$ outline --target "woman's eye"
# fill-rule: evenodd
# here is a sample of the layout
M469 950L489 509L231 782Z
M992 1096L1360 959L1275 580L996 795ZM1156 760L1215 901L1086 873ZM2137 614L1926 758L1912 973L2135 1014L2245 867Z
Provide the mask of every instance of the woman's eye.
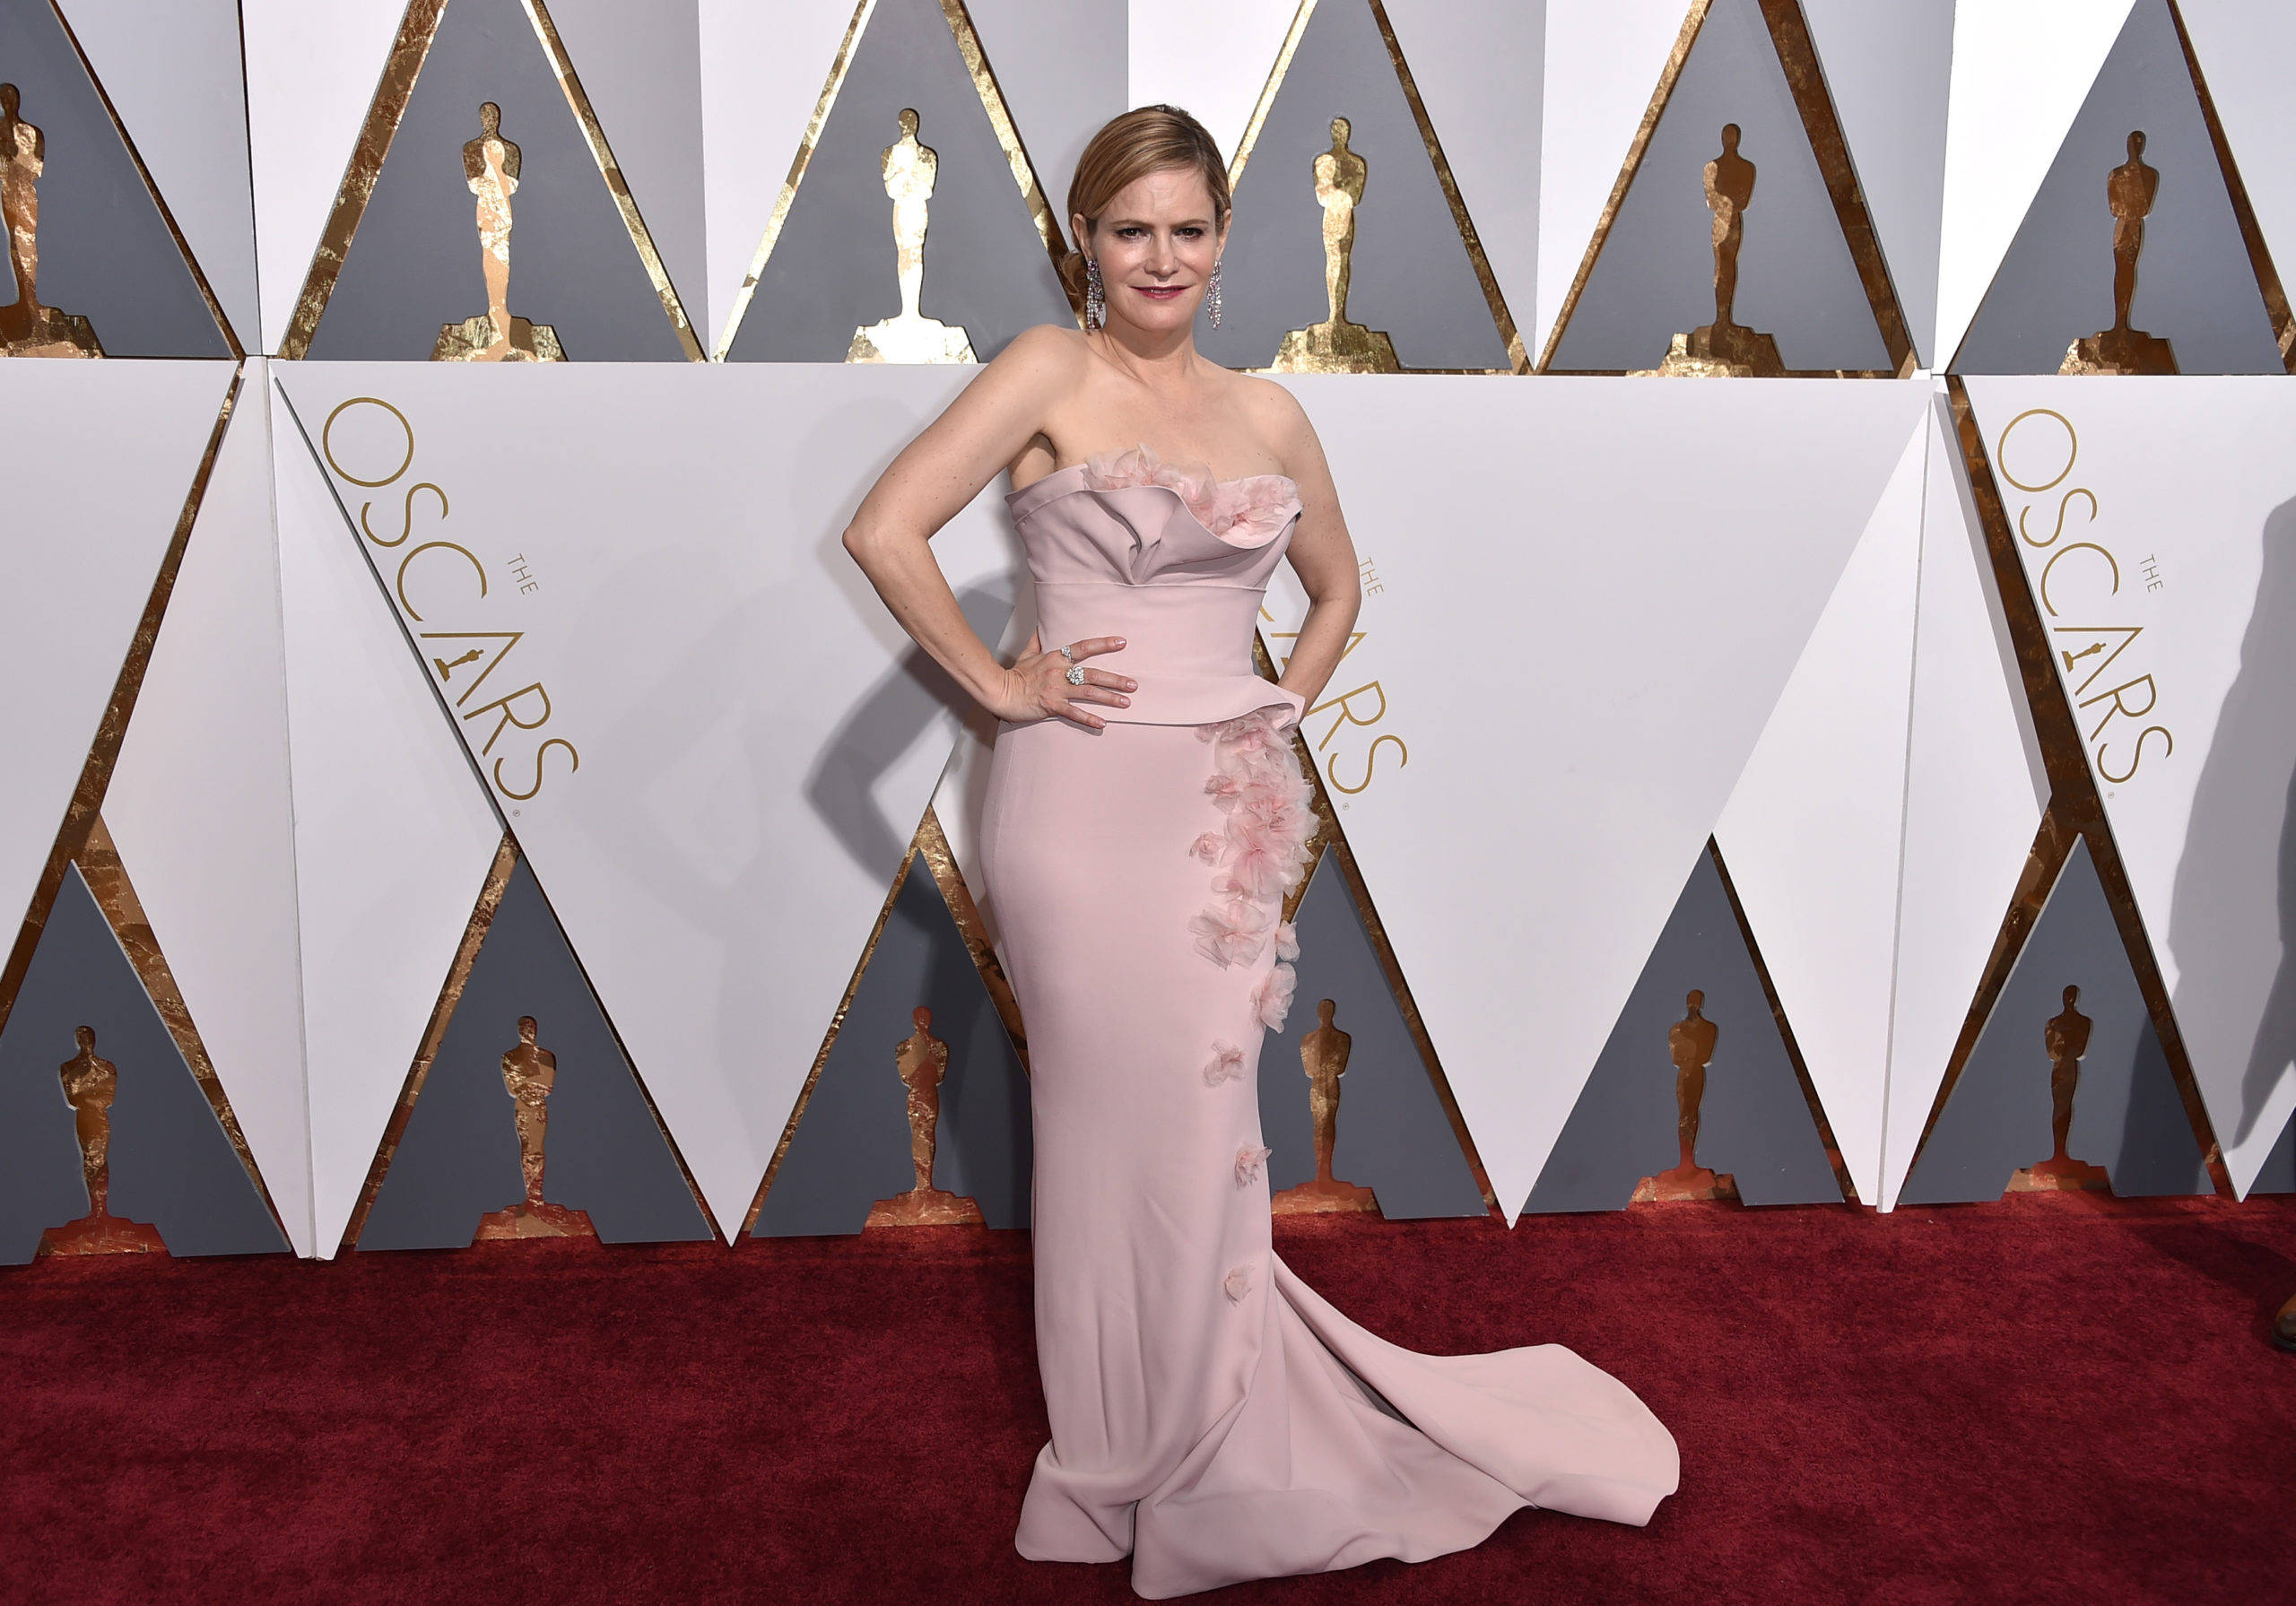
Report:
M1193 226L1186 226L1175 231L1179 235L1192 239L1201 238L1205 232L1201 228Z
M1122 226L1118 230L1120 239L1137 239L1145 232L1140 226Z

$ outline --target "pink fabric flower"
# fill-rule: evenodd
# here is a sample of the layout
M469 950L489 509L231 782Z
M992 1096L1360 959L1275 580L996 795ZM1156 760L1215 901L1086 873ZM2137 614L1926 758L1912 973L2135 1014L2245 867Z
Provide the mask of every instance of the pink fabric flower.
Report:
M1200 835L1189 851L1220 869L1212 884L1215 901L1190 923L1198 951L1223 968L1257 961L1278 920L1281 898L1299 886L1309 861L1307 844L1315 826L1308 787L1289 738L1289 709L1261 711L1198 728L1213 750L1214 772L1205 785L1207 795L1228 817L1223 832ZM1254 1010L1279 1025L1291 995L1287 980L1276 1003L1265 1003L1265 986L1254 992ZM1285 958L1297 957L1296 939L1287 925L1279 940L1286 947Z
M1238 1187L1247 1186L1258 1179L1262 1163L1272 1151L1268 1149L1247 1144L1239 1148L1235 1161L1235 1176Z
M1292 922L1280 922L1275 929L1274 941L1278 959L1282 960L1297 960L1300 952L1295 926Z
M1223 1280L1222 1287L1226 1298L1232 1303L1239 1304L1250 1293L1252 1287L1251 1266L1241 1265L1230 1269Z
M1282 1030L1295 994L1296 974L1289 964L1277 964L1255 989L1252 997L1253 1010L1264 1026L1272 1030Z
M1207 1086L1216 1087L1226 1081L1241 1079L1242 1049L1222 1040L1215 1040L1213 1045L1213 1057L1205 1067L1204 1075Z
M1256 475L1226 482L1218 481L1205 465L1182 466L1163 464L1144 443L1130 449L1096 455L1086 461L1084 481L1089 489L1107 490L1160 485L1178 494L1198 523L1217 538L1239 546L1262 546L1287 526L1298 508L1297 486L1282 475Z
M1250 903L1231 900L1213 905L1190 921L1190 929L1196 936L1196 951L1223 968L1252 964L1265 948L1270 936L1268 915Z
M1224 838L1219 833L1205 832L1196 838L1189 850L1192 856L1208 864L1217 863L1224 845Z

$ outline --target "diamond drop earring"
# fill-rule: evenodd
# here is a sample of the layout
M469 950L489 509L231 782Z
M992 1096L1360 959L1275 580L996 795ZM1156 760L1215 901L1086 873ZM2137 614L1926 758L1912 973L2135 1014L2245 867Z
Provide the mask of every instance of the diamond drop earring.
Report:
M1207 283L1206 303L1210 324L1215 329L1221 326L1222 306L1221 282L1221 260L1216 258Z
M1096 330L1105 323L1105 297L1101 271L1096 259L1087 257L1086 265L1086 292L1085 322L1087 330Z

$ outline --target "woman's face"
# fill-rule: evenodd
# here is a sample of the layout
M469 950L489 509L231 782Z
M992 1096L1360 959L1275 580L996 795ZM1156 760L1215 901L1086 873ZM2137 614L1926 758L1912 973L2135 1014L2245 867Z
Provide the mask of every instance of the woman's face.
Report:
M1084 247L1100 265L1109 322L1129 324L1149 333L1166 334L1191 326L1224 239L1224 228L1216 225L1213 198L1201 175L1191 168L1151 172L1120 191L1107 207ZM1072 230L1083 239L1086 220L1072 218Z

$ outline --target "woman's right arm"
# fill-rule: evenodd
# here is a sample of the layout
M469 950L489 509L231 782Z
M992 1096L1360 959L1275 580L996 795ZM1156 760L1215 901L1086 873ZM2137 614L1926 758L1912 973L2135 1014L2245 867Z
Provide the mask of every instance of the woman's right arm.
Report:
M1001 719L1019 724L1057 715L1095 728L1106 723L1084 705L1126 706L1135 683L1123 676L1089 668L1083 687L1066 682L1069 660L1056 652L1031 654L1006 668L970 628L929 547L930 539L1040 435L1061 398L1076 384L1088 354L1074 334L1047 326L1018 336L891 464L862 502L843 538L844 544L902 628L980 704ZM1102 638L1070 644L1077 661L1121 647L1120 638Z

